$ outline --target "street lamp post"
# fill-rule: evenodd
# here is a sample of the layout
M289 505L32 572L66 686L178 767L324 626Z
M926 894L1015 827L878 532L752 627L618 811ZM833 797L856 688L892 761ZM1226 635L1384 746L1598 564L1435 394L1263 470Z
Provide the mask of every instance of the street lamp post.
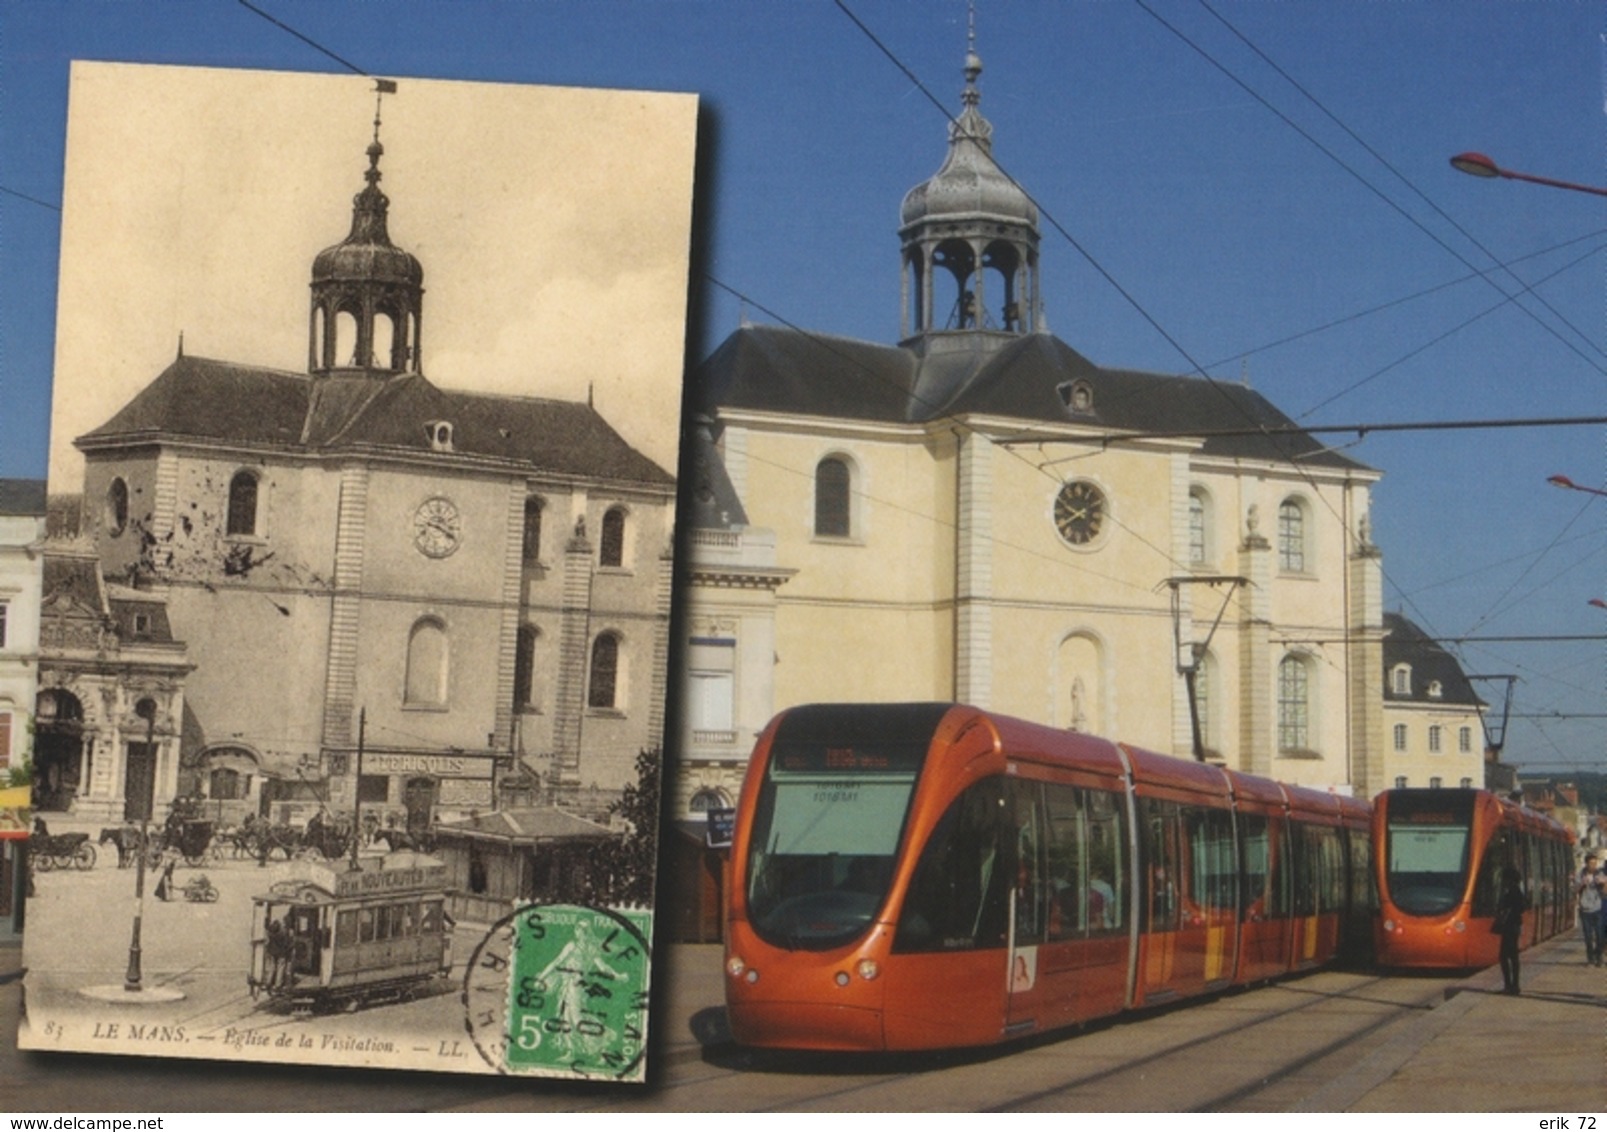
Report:
M1584 185L1505 169L1499 166L1488 156L1474 152L1465 152L1449 159L1452 166L1463 173L1483 178L1501 178L1528 182L1566 190L1607 197L1607 188Z
M153 800L149 797L139 798L140 834L137 849L135 907L124 990L130 993L142 992L142 953L141 942L147 849L152 805ZM156 714L156 703L149 699L142 699L135 707L136 714L144 717L146 724L146 756L154 762L154 726Z
M1555 474L1547 477L1547 482L1555 486L1566 489L1594 495L1607 497L1607 490L1598 489L1579 484L1571 480L1567 475Z

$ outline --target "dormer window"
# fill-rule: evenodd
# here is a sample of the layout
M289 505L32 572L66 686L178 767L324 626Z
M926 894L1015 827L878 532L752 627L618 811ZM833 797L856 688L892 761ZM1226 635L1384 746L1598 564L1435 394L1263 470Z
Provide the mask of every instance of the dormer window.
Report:
M448 452L453 451L453 427L451 423L446 421L433 421L426 423L425 428L429 444L433 451Z
M1066 408L1073 414L1085 415L1092 412L1093 404L1093 388L1087 381L1078 380L1061 383L1057 386L1057 392Z
M1411 696L1411 666L1404 664L1398 664L1391 670L1391 693L1396 696Z
M1429 698L1434 699L1441 699L1443 696L1443 687L1440 681L1436 680L1429 683L1427 691Z

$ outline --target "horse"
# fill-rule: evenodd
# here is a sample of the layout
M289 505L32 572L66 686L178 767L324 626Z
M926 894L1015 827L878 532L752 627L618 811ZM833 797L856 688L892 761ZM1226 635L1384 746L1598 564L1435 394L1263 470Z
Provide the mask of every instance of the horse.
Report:
M118 869L132 866L142 841L139 828L132 826L102 827L98 840L100 844L110 843L116 848Z

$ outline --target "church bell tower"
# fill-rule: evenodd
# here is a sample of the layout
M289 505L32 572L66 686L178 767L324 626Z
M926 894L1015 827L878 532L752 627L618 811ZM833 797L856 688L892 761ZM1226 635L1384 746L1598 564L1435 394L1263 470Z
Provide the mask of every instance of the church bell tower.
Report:
M314 376L363 375L382 378L404 373L422 373L421 352L422 266L417 258L391 242L387 229L388 198L380 189L379 161L385 150L379 140L380 115L377 104L373 140L367 150L369 166L365 174L366 187L354 197L351 231L343 241L318 253L312 268L309 340L309 370ZM380 81L380 96L395 89L394 84Z
M938 173L906 194L902 205L900 234L903 264L901 339L906 343L948 332L987 332L1015 336L1043 329L1038 285L1039 211L1030 197L999 168L992 157L992 125L980 114L977 80L982 70L972 26L966 61L961 113L950 125L948 154Z

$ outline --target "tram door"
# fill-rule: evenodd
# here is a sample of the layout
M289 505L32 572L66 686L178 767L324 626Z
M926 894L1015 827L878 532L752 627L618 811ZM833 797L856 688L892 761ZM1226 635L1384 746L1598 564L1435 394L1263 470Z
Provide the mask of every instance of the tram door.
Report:
M1287 971L1291 948L1285 822L1281 815L1245 813L1238 814L1242 858L1241 933L1239 981L1251 981L1271 977Z
M1140 816L1145 852L1141 877L1144 918L1140 978L1146 1000L1166 997L1171 993L1192 989L1204 983L1206 929L1195 912L1196 904L1187 890L1189 874L1181 811L1176 803L1147 799L1141 801Z

